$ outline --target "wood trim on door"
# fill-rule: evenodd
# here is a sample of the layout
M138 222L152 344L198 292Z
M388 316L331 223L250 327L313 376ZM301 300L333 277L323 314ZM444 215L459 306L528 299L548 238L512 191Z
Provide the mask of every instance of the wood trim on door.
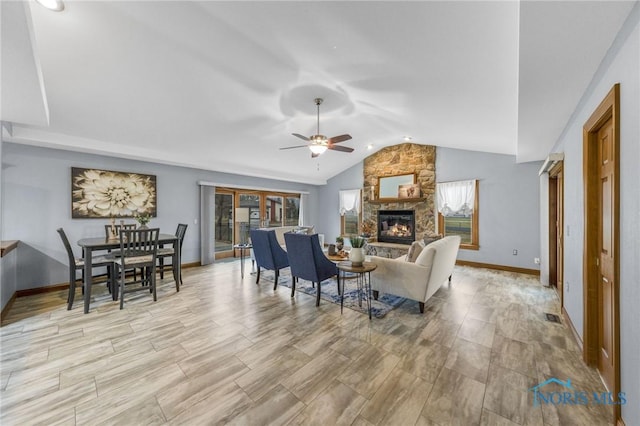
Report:
M615 399L620 392L620 318L619 291L620 281L619 254L620 172L620 83L613 85L613 87L583 126L583 172L585 225L584 232L583 275L583 304L584 308L583 353L584 362L594 367L598 362L599 340L599 302L598 289L600 284L598 260L599 252L599 236L600 194L599 185L597 133L604 123L611 119L613 128L613 156L615 167L611 189L613 200L612 221L613 219L612 245L614 253L614 284L612 292L613 312L613 353L612 358L614 374L613 389L609 389ZM614 407L614 425L621 420L621 408L617 403Z
M564 280L564 194L563 161L559 161L549 172L549 277L550 285L554 286L560 302L560 307L564 308L564 288L563 284Z

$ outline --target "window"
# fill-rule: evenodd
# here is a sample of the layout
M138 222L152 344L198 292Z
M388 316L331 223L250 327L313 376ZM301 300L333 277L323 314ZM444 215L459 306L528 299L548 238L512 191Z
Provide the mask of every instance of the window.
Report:
M437 183L438 217L438 226L439 232L445 236L454 235L459 235L461 238L461 244L460 248L466 249L479 250L478 215L479 198L478 183L477 179L476 180L463 181L442 183Z
M354 211L349 211L344 214L341 218L341 235L359 235L360 223L360 214Z
M341 225L341 235L359 235L361 227L361 216L360 212L361 198L361 190L347 190L345 191L340 191L340 203Z

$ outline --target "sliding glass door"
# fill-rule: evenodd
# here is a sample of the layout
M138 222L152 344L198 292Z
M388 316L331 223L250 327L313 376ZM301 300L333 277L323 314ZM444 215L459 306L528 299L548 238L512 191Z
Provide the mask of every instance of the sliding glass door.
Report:
M265 195L266 200L265 211L266 209L265 223L266 227L278 227L282 226L283 204L283 197L274 195Z
M215 258L219 259L234 256L233 245L250 241L250 229L271 228L283 226L297 226L299 222L300 206L300 196L295 194L217 187L215 193L215 212L214 216L215 240L214 246Z
M285 196L285 226L297 226L299 223L300 199L300 196L296 195L297 196Z
M236 233L237 237L236 241L249 241L249 237L250 229L257 229L261 227L261 198L260 194L248 193L238 193L238 207L244 208L248 208L249 214L249 223L240 223Z
M215 217L214 221L215 233L215 252L216 258L221 258L233 256L233 249L232 251L234 230L233 216L234 198L233 193L218 190L215 195Z

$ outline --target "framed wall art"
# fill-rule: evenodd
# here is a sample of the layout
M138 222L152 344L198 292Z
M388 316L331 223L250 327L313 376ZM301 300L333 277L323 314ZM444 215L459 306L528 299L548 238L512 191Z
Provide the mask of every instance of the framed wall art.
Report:
M402 184L398 186L398 198L403 199L411 199L420 197L420 185L416 183L411 184Z
M118 218L133 217L139 215L157 216L157 205L156 176L143 174L71 167L71 184L72 218Z

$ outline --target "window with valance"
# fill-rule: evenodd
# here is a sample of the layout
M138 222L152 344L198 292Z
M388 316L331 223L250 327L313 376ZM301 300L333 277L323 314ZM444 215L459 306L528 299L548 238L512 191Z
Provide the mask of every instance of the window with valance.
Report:
M453 182L437 183L436 187L437 199L439 232L445 236L450 235L459 235L461 238L461 248L472 249L479 250L478 213L478 180L466 180Z
M357 235L360 233L361 217L360 210L361 212L361 192L358 188L353 190L343 190L339 191L340 202L339 207L339 212L341 216L341 235Z

